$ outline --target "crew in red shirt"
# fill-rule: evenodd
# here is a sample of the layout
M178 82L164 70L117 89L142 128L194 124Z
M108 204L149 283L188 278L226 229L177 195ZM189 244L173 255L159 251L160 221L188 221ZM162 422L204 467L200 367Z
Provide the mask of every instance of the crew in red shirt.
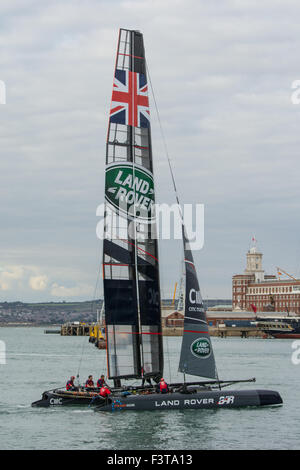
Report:
M98 381L97 382L97 387L100 388L104 386L105 384L106 386L105 378L103 374L102 374Z
M111 392L108 387L104 385L103 388L102 386L99 393L101 397L106 398L111 394Z
M161 377L159 386L160 392L161 393L168 393L168 386L166 382L165 382L163 378L162 379Z
M66 389L67 391L74 390L75 388L74 384L75 376L72 376L66 384Z
M89 375L87 380L85 384L86 389L87 388L94 387L93 376L91 375Z

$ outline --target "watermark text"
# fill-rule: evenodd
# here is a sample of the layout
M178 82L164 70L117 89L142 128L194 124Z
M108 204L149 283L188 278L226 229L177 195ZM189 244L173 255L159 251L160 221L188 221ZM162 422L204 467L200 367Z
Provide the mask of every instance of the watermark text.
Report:
M0 365L5 365L6 363L6 345L4 341L0 340Z
M0 80L0 104L6 104L6 86L4 81Z
M153 203L147 213L142 213L141 210L137 211L135 205L129 207L127 206L118 211L108 205L100 204L97 208L96 213L101 219L98 223L96 229L96 234L99 239L103 240L104 238L117 239L127 239L128 237L135 239L139 242L158 239L163 240L177 240L182 239L183 233L183 224L185 229L185 236L189 244L190 249L195 250L201 250L204 245L204 204L184 204L183 206Z
M291 346L293 350L294 348L295 350L292 354L291 360L294 365L299 365L300 363L300 340L296 340L295 342L294 340Z

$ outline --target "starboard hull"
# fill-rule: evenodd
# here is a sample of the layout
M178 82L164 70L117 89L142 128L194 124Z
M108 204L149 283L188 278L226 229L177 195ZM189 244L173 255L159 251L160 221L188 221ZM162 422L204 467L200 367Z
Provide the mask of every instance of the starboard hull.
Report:
M193 393L175 393L161 394L139 395L130 395L126 397L114 397L104 404L96 407L95 411L115 411L119 410L136 411L142 410L147 411L173 409L208 409L248 407L252 406L256 407L263 406L278 405L282 405L282 399L278 392L266 390L249 390L227 391L225 394L224 391L212 391L204 391Z

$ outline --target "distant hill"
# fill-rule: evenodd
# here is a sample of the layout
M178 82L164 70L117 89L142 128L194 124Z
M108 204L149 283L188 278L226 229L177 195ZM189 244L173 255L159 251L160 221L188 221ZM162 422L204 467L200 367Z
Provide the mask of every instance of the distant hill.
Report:
M0 302L0 324L13 323L44 324L59 324L76 321L95 322L97 318L97 310L101 310L103 299L98 299L94 301L89 300L78 302L54 302L24 303L19 301L13 302ZM205 309L218 305L231 305L231 299L204 299L204 305ZM161 302L165 305L172 305L172 299L165 299ZM177 302L175 302L175 309Z
M97 310L101 309L103 300L98 299L94 301L70 302L56 302L34 303L12 302L4 302L0 303L0 323L17 323L24 322L34 324L60 324L72 321L82 321L91 322L96 321L97 315Z

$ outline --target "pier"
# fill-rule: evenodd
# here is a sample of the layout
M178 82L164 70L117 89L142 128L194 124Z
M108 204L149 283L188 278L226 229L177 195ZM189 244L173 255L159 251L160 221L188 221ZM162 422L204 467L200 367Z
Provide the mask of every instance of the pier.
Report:
M106 349L106 344L105 339L103 333L103 328L100 324L94 323L90 324L79 322L72 323L67 323L62 325L59 332L61 336L89 336L89 342L94 344L98 349ZM48 333L55 331L46 330L43 332Z
M61 328L60 332L61 336L90 336L90 331L91 325L84 323L79 322L75 322L73 323L67 323L62 325Z
M62 325L60 330L56 329L50 329L44 330L44 334L59 334L62 336L89 336L89 342L93 344L100 349L105 349L106 347L105 339L102 326L96 323L91 324L77 322L73 323L67 323ZM265 325L252 327L240 326L225 326L221 324L221 325L209 327L209 335L222 338L233 337L247 338L252 337L267 337L263 329ZM183 332L183 327L177 327L163 327L162 332L163 336L182 336Z
M44 332L48 334L51 333L59 333L63 336L90 336L90 342L95 344L99 341L104 341L104 337L101 331L101 327L97 325L81 324L65 324L61 326L61 330L45 330ZM243 338L254 337L263 337L265 334L261 327L227 327L219 326L217 327L209 327L209 333L211 336L215 336L223 338L230 337L239 337ZM164 336L182 336L183 332L183 327L164 327L162 332Z
M231 337L239 337L243 338L254 337L261 337L259 338L265 337L265 333L262 328L256 327L230 327L218 326L216 327L209 327L209 332L210 336L218 337L222 338ZM179 327L163 327L163 336L182 336L183 332L183 328Z

